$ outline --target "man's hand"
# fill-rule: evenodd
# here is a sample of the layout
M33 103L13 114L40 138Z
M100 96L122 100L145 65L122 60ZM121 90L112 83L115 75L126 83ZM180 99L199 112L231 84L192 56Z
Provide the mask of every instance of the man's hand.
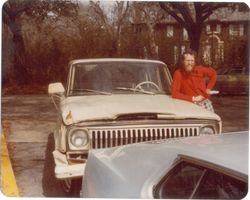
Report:
M219 94L219 91L215 90L206 89L206 93L209 95Z
M199 95L200 96L193 96L192 99L193 102L199 102L204 100L205 98L203 96Z
M206 93L209 95L211 95L211 89L206 89Z

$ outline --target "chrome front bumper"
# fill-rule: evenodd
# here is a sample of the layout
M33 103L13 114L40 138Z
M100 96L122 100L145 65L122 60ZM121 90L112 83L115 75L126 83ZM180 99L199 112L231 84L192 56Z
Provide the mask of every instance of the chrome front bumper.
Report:
M54 170L56 178L61 179L73 178L82 177L84 174L86 163L83 163L71 165L70 166L67 160L65 155L60 152L56 150L54 152L53 150L53 155L55 163L55 168Z

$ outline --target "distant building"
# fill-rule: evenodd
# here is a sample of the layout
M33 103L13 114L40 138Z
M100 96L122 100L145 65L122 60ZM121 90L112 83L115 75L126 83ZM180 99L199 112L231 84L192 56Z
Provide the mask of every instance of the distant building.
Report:
M206 21L204 25L200 42L199 59L201 63L210 66L217 68L225 66L248 66L249 54L248 50L249 48L249 9L238 7L234 10L227 8L222 8L213 13ZM178 63L179 55L189 47L189 38L186 30L170 16L163 22L157 23L155 27L155 39L158 46L159 59L164 61L172 68ZM147 30L145 24L140 23L134 25L134 30L137 32L139 45L146 45L144 36ZM141 53L145 53L145 46L144 49Z

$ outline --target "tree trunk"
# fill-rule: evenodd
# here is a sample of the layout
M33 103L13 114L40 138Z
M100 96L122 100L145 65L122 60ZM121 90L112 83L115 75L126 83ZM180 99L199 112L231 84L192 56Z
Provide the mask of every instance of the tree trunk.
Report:
M202 26L199 24L195 24L195 25L188 29L187 30L189 36L190 42L190 48L194 51L198 53L200 45L200 41L202 29Z
M25 49L23 37L21 29L21 25L18 22L12 21L9 26L11 31L13 35L13 39L12 53L15 56L13 57L14 71L15 79L17 84L22 84L20 85L26 84L30 81L29 80L28 72L25 66Z
M150 48L149 57L152 59L158 59L158 53L157 46L155 41L154 30L153 25L149 24L148 23L148 27L149 31L148 30L149 36L149 44Z
M117 47L116 50L117 48L117 52L116 53L118 57L121 57L121 28L119 27L117 31L117 45L116 43Z

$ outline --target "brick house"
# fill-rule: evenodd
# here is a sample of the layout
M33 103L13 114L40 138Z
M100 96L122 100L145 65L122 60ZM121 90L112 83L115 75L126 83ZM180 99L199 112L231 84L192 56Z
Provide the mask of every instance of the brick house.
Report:
M238 6L234 11L227 8L220 9L213 13L206 21L204 25L200 42L199 58L198 59L200 63L217 68L225 66L248 66L249 58L249 12L248 8ZM157 23L155 27L155 38L158 48L158 55L159 59L167 63L169 67L173 69L178 62L179 56L185 49L189 47L189 41L187 31L170 16L163 21L165 22ZM137 46L144 46L139 54L144 54L144 57L146 57L145 53L147 49L147 39L146 35L147 27L142 23L134 25L134 29L137 34L138 43Z

